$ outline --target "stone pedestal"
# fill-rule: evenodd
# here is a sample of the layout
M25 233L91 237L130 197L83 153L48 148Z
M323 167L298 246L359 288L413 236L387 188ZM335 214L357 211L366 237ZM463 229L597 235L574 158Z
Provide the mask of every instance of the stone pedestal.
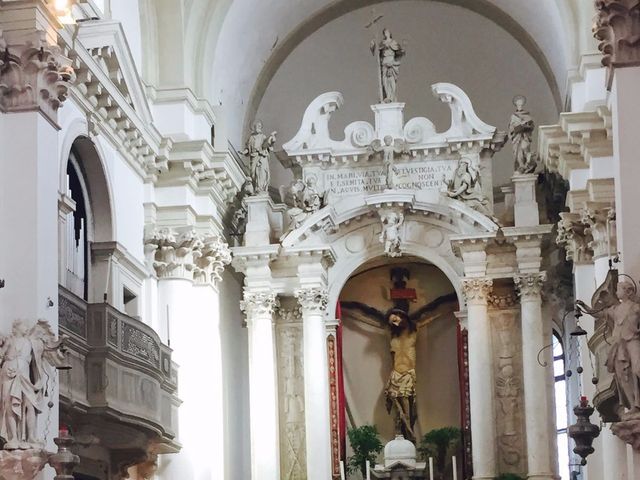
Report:
M276 241L282 235L283 229L284 212L287 208L286 205L275 205L271 199L267 194L260 194L243 199L247 209L247 224L246 231L243 238L243 246L260 246L267 245Z
M386 136L389 135L395 139L404 137L403 130L404 123L403 116L403 111L405 104L396 102L394 103L385 103L373 105L371 107L375 115L376 133L376 137L381 140Z
M633 414L624 415L621 421L613 424L611 428L613 434L628 444L631 445L634 450L640 451L640 413Z
M539 225L539 217L538 204L536 198L536 184L538 176L534 174L517 174L512 177L515 194L514 207L515 227L534 226Z
M4 480L29 480L34 479L47 463L49 455L45 450L14 450L10 451L4 450L0 450L0 477Z
M405 439L401 436L396 436L396 438L388 443L384 449L384 464L374 466L376 467L369 470L372 478L382 479L403 480L415 479L417 480L426 479L428 474L425 463L420 463L416 462L416 449L413 443Z

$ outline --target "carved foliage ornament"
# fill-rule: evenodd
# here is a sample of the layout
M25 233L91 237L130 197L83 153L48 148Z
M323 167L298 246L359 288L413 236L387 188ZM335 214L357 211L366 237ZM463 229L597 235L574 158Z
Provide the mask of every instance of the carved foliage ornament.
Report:
M184 229L174 229L166 228L154 230L147 234L145 241L145 247L148 263L152 265L159 278L187 278L201 284L214 283L220 279L226 265L231 262L231 255L229 247L219 236L211 234L199 234L191 227Z
M537 272L535 273L529 273L517 275L514 278L514 283L521 298L534 298L540 296L546 280L546 272Z
M582 222L579 214L567 212L560 212L560 220L557 225L557 232L556 243L566 249L566 259L575 263L591 263L593 256L593 251L590 246L592 239L586 225Z
M609 87L611 83L611 72L613 68L618 67L640 65L640 0L595 0L596 15L594 21L593 32L595 37L599 42L599 50L603 53L602 65L609 68Z
M273 315L279 304L277 296L275 293L270 291L266 292L256 292L244 291L244 299L240 303L240 309L246 314L247 318L259 315Z
M294 293L302 309L307 311L322 312L326 311L328 300L328 293L325 288L317 287L312 287L308 288L303 288L299 289Z
M493 281L492 279L482 278L473 278L471 279L463 279L462 281L463 293L468 303L486 303L489 295L492 289Z
M55 121L57 111L66 99L70 84L75 81L75 74L71 65L71 61L61 54L61 49L56 45L47 44L44 31L35 33L20 44L13 44L8 41L0 29L0 108L5 111L12 112L38 109Z

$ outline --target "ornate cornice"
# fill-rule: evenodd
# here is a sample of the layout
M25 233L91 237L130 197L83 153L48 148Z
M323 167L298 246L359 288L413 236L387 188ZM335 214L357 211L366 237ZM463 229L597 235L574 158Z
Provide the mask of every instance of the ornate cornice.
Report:
M610 255L615 256L617 251L616 219L615 208L611 207L603 208L587 208L581 212L581 220L587 227L584 231L593 238L587 245L593 250L595 259Z
M472 278L468 279L462 279L462 291L467 303L480 304L486 304L492 291L493 281L492 279L484 278Z
M266 315L272 316L279 305L277 294L271 291L254 292L245 290L243 300L240 301L240 308L246 315L248 319L250 319L255 316Z
M577 264L591 263L593 259L593 251L590 246L593 240L588 231L587 225L582 222L580 214L567 212L562 212L560 215L560 220L557 225L557 232L556 243L561 246L566 250L566 259Z
M39 31L35 32L20 44L11 43L0 29L0 110L7 112L17 112L39 110L49 118L53 123L57 125L57 112L67 97L69 87L75 80L75 73L70 60L63 55L61 49L56 45L48 45L45 32Z
M326 289L321 287L307 287L296 290L295 295L303 311L323 312L326 310L328 301L328 293Z
M596 13L593 29L594 36L599 42L599 49L603 55L602 65L608 68L609 72L607 86L611 88L612 74L615 68L640 65L640 0L595 0Z
M523 298L531 298L540 297L546 278L546 272L537 272L535 273L528 273L516 275L514 278L514 283L520 297Z
M231 261L231 253L228 245L215 235L197 233L193 227L171 229L167 228L155 229L147 234L145 240L145 250L148 264L154 268L156 275L160 278L182 278L194 281L199 284L214 284L219 280L224 269Z

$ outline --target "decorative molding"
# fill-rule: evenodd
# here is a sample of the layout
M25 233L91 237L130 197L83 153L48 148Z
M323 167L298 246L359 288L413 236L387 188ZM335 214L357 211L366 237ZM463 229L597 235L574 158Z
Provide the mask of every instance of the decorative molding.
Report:
M609 69L607 87L611 88L613 73L614 68L640 65L640 0L595 0L596 15L593 29L594 37L600 42L598 48L603 55L602 65Z
M195 281L198 284L214 284L221 279L221 275L226 265L231 264L231 252L227 244L218 235L197 233L194 227L175 228L167 228L155 229L147 233L145 240L145 252L148 264L152 266L159 278L183 278Z
M62 54L62 50L56 45L49 45L46 40L46 33L42 31L37 31L27 37L24 43L16 44L11 43L0 29L0 110L7 112L18 112L38 110L48 117L53 124L57 125L57 112L67 98L69 88L76 78L74 70L71 66L71 61Z
M594 253L590 245L593 241L586 225L582 222L580 214L568 212L561 212L559 221L557 224L557 232L556 243L561 246L566 250L566 259L576 264L592 263Z
M546 272L536 272L534 273L528 273L516 275L514 278L514 283L520 297L523 298L531 298L540 297L546 278Z
M488 293L487 301L489 306L500 309L506 309L515 307L518 303L518 298L515 292L510 292L501 295L493 293Z
M493 287L493 280L486 278L470 278L468 279L462 279L462 291L467 303L482 304L486 304Z
M248 319L250 319L255 316L267 315L272 316L279 304L277 294L271 291L264 292L254 292L245 290L243 300L240 301L240 310L245 313Z
M339 409L340 407L338 387L338 376L337 345L335 334L327 336L327 349L329 376L330 408L331 449L332 455L332 472L333 478L339 478L340 474L340 462L341 458L340 445L340 432Z
M303 311L307 311L323 313L326 311L328 300L328 292L326 288L318 287L307 287L296 290L295 295Z
M582 211L581 221L588 227L584 230L593 239L587 244L593 251L595 259L607 256L615 256L617 252L616 215L615 208L611 207L603 208L588 208Z

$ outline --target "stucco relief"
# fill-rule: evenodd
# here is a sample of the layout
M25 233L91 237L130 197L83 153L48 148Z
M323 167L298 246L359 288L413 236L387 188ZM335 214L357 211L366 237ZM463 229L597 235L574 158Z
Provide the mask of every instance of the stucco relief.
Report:
M279 374L280 406L280 433L281 475L283 480L306 480L305 424L304 405L304 376L302 343L303 339L301 308L279 308L279 317L276 328L277 334L277 353Z

